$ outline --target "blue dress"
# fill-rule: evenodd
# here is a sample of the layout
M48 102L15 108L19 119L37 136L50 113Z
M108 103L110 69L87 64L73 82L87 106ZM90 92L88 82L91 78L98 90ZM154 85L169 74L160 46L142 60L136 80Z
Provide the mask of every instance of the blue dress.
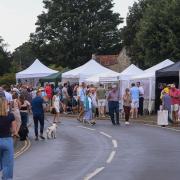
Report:
M84 107L85 111L83 119L87 121L89 121L93 119L92 106L92 100L89 96L85 96L84 103Z

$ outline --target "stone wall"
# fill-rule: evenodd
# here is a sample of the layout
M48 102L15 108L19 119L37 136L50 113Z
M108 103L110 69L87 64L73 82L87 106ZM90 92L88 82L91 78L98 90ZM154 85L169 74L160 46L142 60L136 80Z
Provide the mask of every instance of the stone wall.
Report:
M127 68L131 63L130 59L127 55L126 49L124 47L121 52L119 54L117 58L117 63L109 66L105 66L112 70L117 72L121 72Z
M128 57L127 52L125 48L123 48L119 55L117 60L118 62L118 72L121 72L125 69L131 64L130 57Z

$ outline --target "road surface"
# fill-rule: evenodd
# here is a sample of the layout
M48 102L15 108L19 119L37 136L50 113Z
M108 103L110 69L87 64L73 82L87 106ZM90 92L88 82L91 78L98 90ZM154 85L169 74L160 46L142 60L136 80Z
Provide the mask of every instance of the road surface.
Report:
M57 137L55 140L36 141L33 140L33 131L30 132L30 137L32 140L32 144L29 150L15 160L14 180L87 180L91 179L96 180L180 180L180 132L171 131L166 129L146 126L139 124L130 124L130 126L125 126L123 122L120 126L114 126L108 121L98 121L96 126L84 126L74 119L70 119L64 118L62 123L58 126ZM49 125L46 121L46 127Z

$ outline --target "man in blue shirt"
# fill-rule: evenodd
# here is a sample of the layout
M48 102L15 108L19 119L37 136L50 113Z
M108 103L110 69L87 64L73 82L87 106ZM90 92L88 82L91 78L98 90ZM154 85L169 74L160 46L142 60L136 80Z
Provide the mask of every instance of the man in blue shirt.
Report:
M41 96L42 94L40 90L38 90L36 94L36 96L32 101L32 109L33 115L35 135L36 136L35 140L38 140L38 121L40 124L40 138L44 140L45 139L43 135L44 125L44 114L43 105L44 101L42 97Z
M131 109L132 111L131 118L137 118L139 105L139 97L140 93L139 88L135 86L135 83L132 83L131 85L131 89L130 90L132 102Z

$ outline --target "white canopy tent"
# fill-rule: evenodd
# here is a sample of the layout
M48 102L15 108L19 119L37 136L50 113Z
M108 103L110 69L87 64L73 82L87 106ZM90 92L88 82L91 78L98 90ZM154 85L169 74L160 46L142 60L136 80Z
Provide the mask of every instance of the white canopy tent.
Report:
M16 73L16 81L20 81L18 80L25 81L32 81L30 82L34 84L32 85L36 85L37 81L38 83L39 78L47 76L58 72L59 71L53 70L47 67L43 64L37 59L36 59L33 64L26 69L18 73Z
M154 106L155 94L155 72L158 70L168 66L175 63L168 59L146 70L142 73L139 75L133 76L131 79L131 81L140 81L143 86L145 92L144 96L145 100L145 106L144 108L148 109L149 112L152 112Z
M125 90L127 88L130 86L130 80L133 75L141 74L144 71L142 70L133 64L130 65L130 66L125 69L125 70L120 73L115 75L116 76L104 76L100 77L100 82L105 83L112 82L110 83L115 82L119 82L120 93L120 97L122 97Z
M120 74L120 79L123 80L130 80L131 77L135 75L142 74L144 71L133 64L132 64L122 72Z
M69 71L62 74L62 80L64 81L68 81L66 80L72 81L70 82L77 80L75 81L83 82L81 81L86 81L86 79L90 78L90 77L96 81L100 76L102 74L115 75L116 72L111 70L107 68L106 68L98 63L93 59L92 59L83 65L79 67ZM95 76L97 77L92 77Z

